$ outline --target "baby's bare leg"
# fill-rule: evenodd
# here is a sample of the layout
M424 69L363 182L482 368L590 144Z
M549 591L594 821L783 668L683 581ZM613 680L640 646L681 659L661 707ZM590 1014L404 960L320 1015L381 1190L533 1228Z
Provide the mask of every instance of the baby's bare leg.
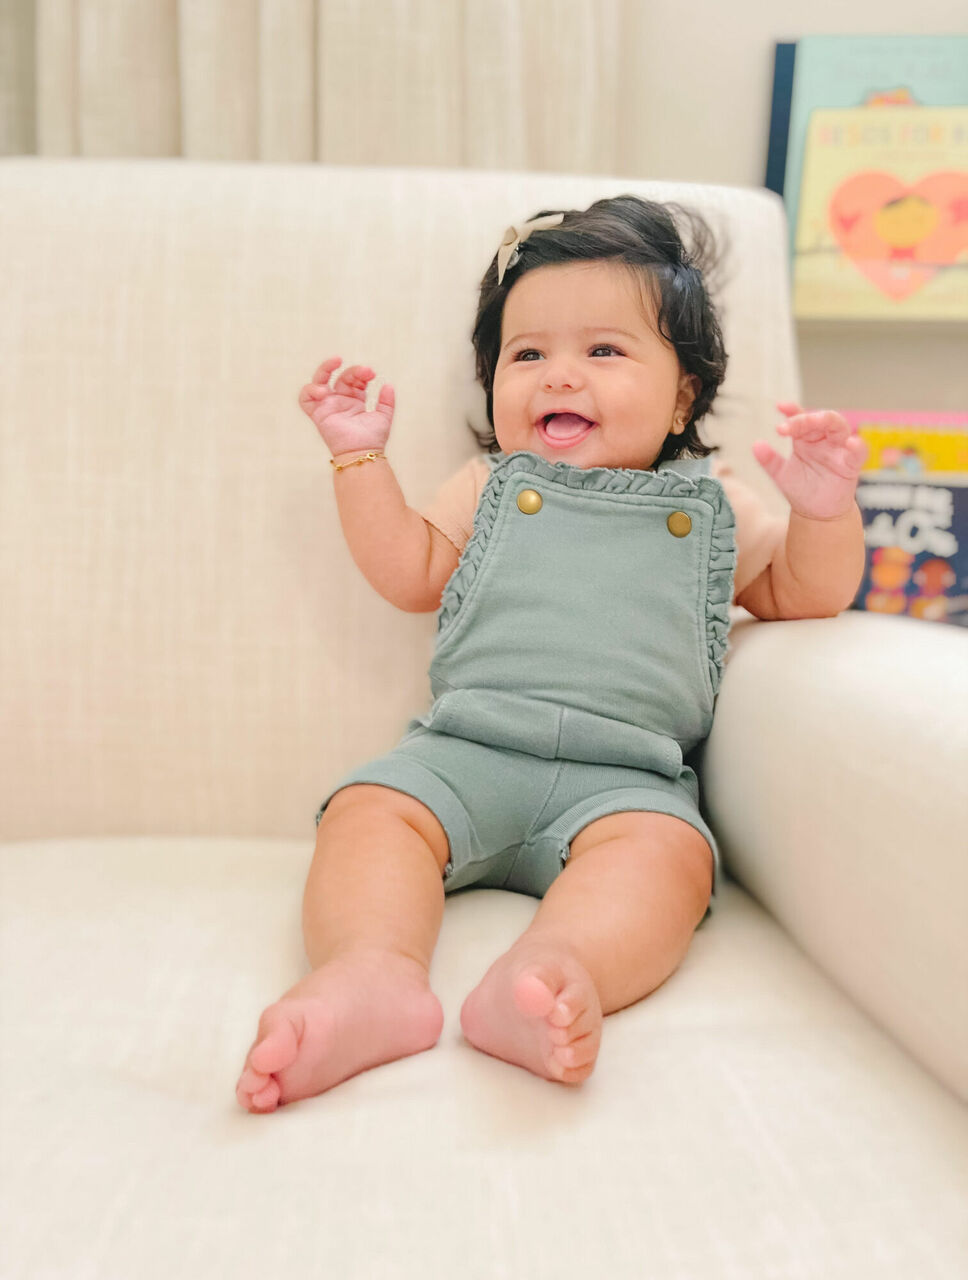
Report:
M444 1014L428 983L429 966L444 911L443 871L449 856L447 835L434 815L416 799L386 787L360 783L340 790L332 799L320 821L315 852L302 901L304 941L312 972L264 1012L237 1089L238 1102L250 1111L272 1111L279 1104L314 1095L370 1067L431 1048L439 1040Z
M572 842L569 862L547 892L529 928L490 969L462 1006L461 1023L465 1036L475 1047L552 1079L577 1085L591 1074L599 1049L603 1016L637 1002L665 981L681 962L709 901L713 854L701 834L685 822L660 813L630 812L606 816L588 825Z

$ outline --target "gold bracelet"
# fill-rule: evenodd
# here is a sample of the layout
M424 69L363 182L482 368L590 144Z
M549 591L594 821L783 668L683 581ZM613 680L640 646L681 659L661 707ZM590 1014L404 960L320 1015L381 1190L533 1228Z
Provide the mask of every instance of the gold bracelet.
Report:
M386 457L382 451L370 451L365 454L357 458L350 461L338 464L331 457L330 462L336 473L345 468Z

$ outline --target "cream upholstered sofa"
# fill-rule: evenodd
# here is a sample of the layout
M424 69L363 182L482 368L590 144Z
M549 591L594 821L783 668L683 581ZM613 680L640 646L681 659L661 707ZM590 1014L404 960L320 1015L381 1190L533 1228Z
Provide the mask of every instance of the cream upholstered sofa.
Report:
M968 1267L968 982L966 818L968 636L950 626L860 615L780 624L737 618L714 731L701 763L708 813L721 839L730 878L679 970L650 998L607 1019L597 1070L580 1089L557 1086L472 1050L458 1029L461 999L532 917L535 900L491 889L449 898L431 979L447 1016L437 1048L361 1075L324 1095L261 1117L240 1110L233 1089L261 1010L304 972L299 906L319 799L341 772L392 745L410 716L426 706L434 616L398 613L361 579L340 536L327 451L295 403L299 388L327 353L371 363L396 386L399 406L388 453L410 503L421 504L476 447L464 421L481 417L467 341L476 281L509 222L626 190L701 206L731 245L722 300L731 365L712 433L735 468L774 500L748 449L775 422L774 401L798 396L780 204L765 192L520 173L8 159L0 163L0 888L0 1175L0 1272L5 1280L308 1275L350 1277L586 1277L962 1280Z

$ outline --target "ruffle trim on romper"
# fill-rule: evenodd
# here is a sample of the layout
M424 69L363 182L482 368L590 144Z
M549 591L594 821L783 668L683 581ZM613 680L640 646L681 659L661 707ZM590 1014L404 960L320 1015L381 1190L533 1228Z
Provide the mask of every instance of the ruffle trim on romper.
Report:
M438 618L438 632L443 632L457 613L478 572L495 521L505 484L512 474L527 472L553 482L564 482L569 488L610 493L625 493L667 497L697 498L708 503L713 512L707 588L706 630L707 653L714 690L718 687L727 645L736 558L734 515L720 483L706 475L692 479L665 466L658 471L595 467L584 469L562 462L553 463L525 450L507 455L491 455L487 460L493 471L484 489L474 518L474 530L447 585Z

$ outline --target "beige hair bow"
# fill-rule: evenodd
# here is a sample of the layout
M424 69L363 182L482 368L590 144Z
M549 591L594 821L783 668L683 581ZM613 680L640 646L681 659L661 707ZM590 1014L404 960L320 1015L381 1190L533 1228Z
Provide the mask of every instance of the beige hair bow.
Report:
M551 228L560 224L564 218L563 212L536 218L519 225L513 225L507 229L497 254L497 281L501 285L506 270L517 262L521 246L534 231Z

